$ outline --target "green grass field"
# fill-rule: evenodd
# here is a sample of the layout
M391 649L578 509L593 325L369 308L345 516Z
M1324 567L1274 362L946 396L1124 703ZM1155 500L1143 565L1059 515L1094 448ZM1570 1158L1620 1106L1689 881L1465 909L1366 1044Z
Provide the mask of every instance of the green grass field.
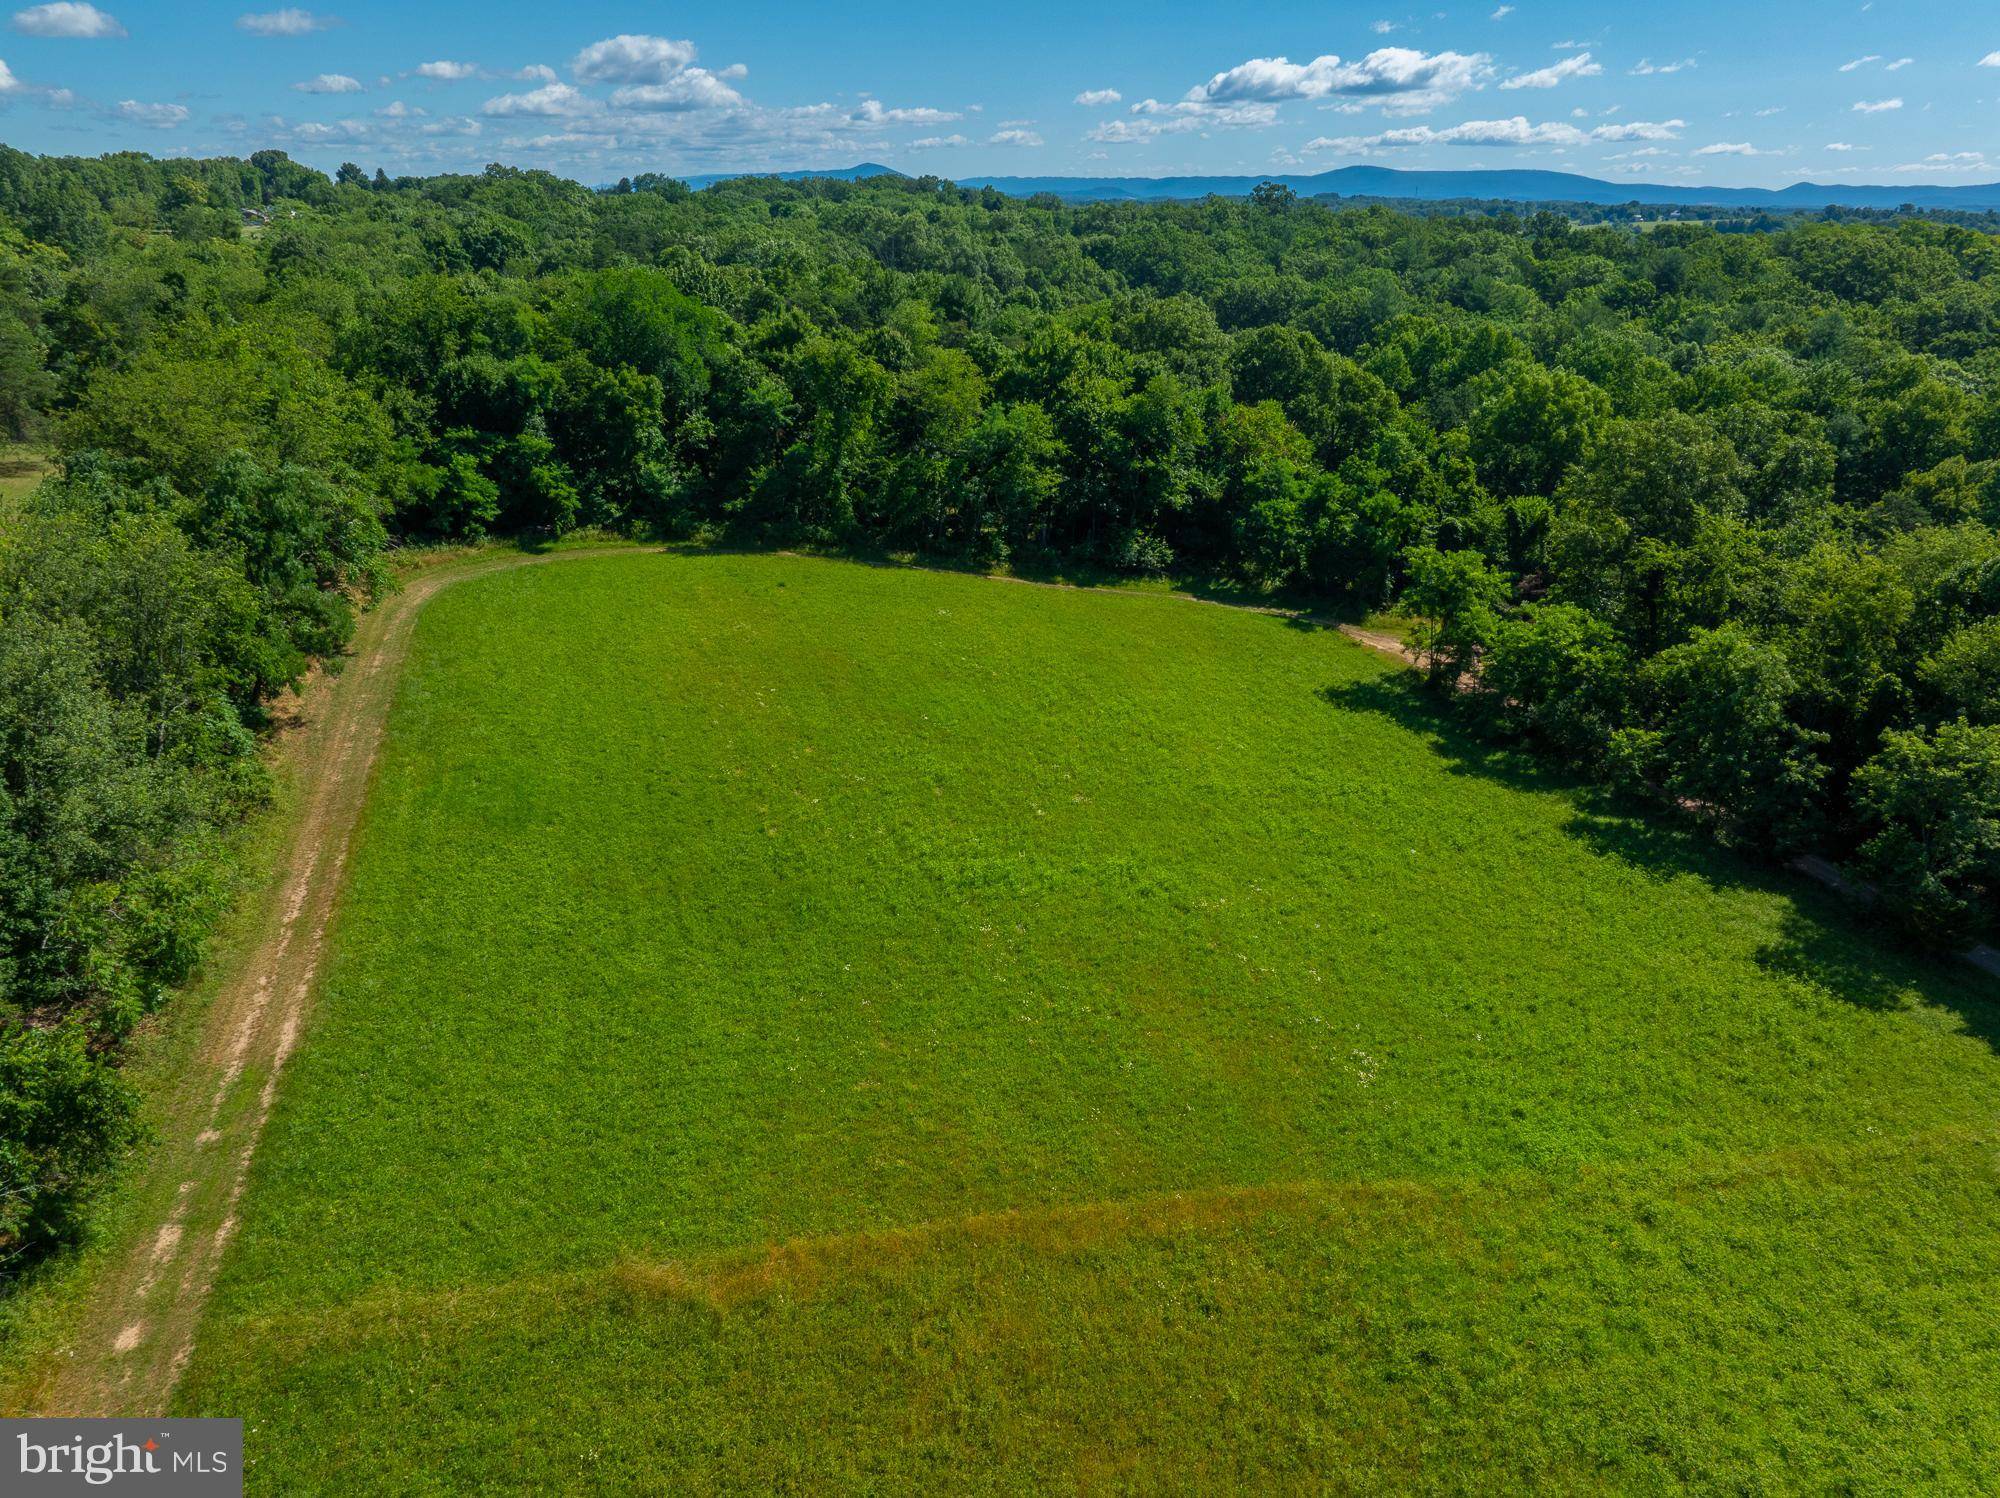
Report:
M244 1415L254 1490L269 1492L1105 1487L1977 1487L1999 1470L2000 1010L1971 976L1896 955L1829 898L1600 807L1437 726L1401 670L1328 632L1219 607L784 557L634 556L500 573L443 592L424 614L359 838L312 1028L286 1079L176 1412Z
M37 447L0 442L0 517L10 513L13 505L37 486L54 470L46 452Z

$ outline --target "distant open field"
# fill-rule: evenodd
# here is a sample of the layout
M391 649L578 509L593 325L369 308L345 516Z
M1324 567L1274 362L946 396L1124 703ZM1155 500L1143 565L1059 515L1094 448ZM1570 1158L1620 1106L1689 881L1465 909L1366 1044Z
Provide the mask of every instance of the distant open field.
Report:
M245 1417L254 1492L606 1491L878 1485L966 1488L1463 1487L1978 1487L1999 1464L2000 1010L1975 979L1882 946L1830 897L1603 808L1438 726L1404 671L1326 631L1219 607L781 557L632 555L497 573L443 590L421 614L319 975L318 1008L279 1094L175 1411Z
M48 457L42 449L15 444L0 443L0 514L5 514L5 507L34 489L52 469Z

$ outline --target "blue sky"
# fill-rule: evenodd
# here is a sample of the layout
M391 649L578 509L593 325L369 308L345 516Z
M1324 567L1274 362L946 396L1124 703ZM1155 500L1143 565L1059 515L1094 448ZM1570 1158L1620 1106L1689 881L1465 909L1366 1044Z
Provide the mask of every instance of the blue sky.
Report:
M1877 0L1743 0L1640 6L1549 0L1412 10L1386 4L1126 5L774 4L422 4L327 0L327 7L255 9L203 0L61 0L11 9L0 35L0 140L23 150L75 155L134 147L164 154L242 154L271 145L325 168L347 159L396 173L461 169L496 160L550 168L595 184L639 170L686 172L847 164L866 159L947 176L1311 172L1361 161L1419 168L1542 167L1638 180L1779 186L1794 180L1975 183L2000 179L2000 6Z

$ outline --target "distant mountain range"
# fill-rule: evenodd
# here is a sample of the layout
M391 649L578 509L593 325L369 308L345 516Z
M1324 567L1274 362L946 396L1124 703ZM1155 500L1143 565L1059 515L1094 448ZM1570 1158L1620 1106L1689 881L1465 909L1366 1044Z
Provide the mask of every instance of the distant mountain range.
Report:
M688 175L681 178L693 189L700 190L716 183L745 177L766 178L784 181L815 179L859 180L875 177L907 175L893 168L877 163L862 163L851 167L770 172L726 172Z
M1527 170L1421 171L1351 165L1316 174L1271 176L1085 177L982 176L958 179L960 186L989 186L1018 197L1046 191L1069 201L1149 201L1247 195L1258 182L1274 179L1304 197L1321 195L1435 201L1455 199L1676 206L1812 209L1828 206L1893 209L1905 205L1929 209L2000 210L2000 183L1952 186L1925 183L1893 185L1795 183L1781 189L1715 187L1608 181L1571 173ZM851 180L899 173L875 162L846 168L757 174L705 174L685 179L697 190L735 175L773 176L785 181L824 177Z

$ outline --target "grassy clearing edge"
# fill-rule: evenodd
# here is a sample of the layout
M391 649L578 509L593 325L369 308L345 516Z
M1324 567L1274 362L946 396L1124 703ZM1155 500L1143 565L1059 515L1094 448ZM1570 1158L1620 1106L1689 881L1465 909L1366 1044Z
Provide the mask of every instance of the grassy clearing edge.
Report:
M355 652L328 667L317 667L296 693L273 705L277 727L262 753L272 781L272 801L232 833L234 874L229 908L210 937L206 958L194 977L142 1024L130 1042L125 1074L139 1094L141 1138L94 1193L86 1238L77 1247L44 1262L0 1295L0 1417L41 1411L47 1389L87 1352L75 1345L115 1267L143 1248L171 1213L180 1187L160 1166L177 1122L173 1107L199 1056L217 998L243 975L259 944L305 813L314 727L329 695L349 664L371 645L380 607L364 617ZM590 552L632 549L631 543L592 535L536 550L506 542L412 550L391 558L392 584L453 571L474 575L490 567Z

